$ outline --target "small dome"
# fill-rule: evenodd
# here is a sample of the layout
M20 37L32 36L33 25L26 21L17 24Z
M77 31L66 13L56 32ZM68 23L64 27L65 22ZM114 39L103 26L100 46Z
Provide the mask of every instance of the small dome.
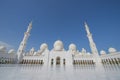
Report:
M37 52L34 52L33 56L37 55Z
M91 55L91 53L89 52L87 52L87 55Z
M35 50L33 47L30 49L30 53L33 53Z
M14 54L15 52L15 50L14 49L10 49L8 52L8 54Z
M82 53L86 53L86 49L82 48L82 52L81 50Z
M81 51L80 53L79 51L79 55L82 55Z
M0 46L0 50L1 52L5 52L6 51L6 47L4 46Z
M105 55L107 53L103 50L101 50L100 53L101 55Z
M45 50L43 49L48 49L48 45L45 43L43 43L40 47L40 49Z
M69 46L69 50L77 51L76 50L76 45L74 44L70 44Z
M59 51L63 50L63 45L62 41L58 40L54 43L54 50Z
M110 48L108 49L109 53L113 53L117 51L115 48Z

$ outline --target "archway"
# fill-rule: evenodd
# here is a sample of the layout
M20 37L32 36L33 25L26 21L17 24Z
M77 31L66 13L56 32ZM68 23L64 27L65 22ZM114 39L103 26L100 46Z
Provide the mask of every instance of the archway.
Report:
M63 59L63 63L65 66L66 62L66 61L67 60Z
M60 57L57 57L56 60L56 65L60 65Z
M53 65L54 61L54 59L51 59L51 65Z

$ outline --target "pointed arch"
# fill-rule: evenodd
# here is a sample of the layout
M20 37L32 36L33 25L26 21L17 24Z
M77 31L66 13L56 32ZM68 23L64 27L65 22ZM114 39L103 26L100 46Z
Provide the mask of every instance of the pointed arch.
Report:
M58 57L60 56L56 57L56 65L60 65L60 57Z

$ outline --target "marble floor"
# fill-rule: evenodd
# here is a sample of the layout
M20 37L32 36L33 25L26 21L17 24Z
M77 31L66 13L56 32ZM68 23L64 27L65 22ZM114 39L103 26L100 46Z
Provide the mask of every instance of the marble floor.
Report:
M101 65L97 66L93 65L82 65L66 66L62 66L62 67L58 65L59 66L51 66L51 67L40 65L35 65L35 64L33 65L29 64L25 65L27 64L22 65L14 64L15 65L0 64L0 80L120 80L120 66L118 65Z

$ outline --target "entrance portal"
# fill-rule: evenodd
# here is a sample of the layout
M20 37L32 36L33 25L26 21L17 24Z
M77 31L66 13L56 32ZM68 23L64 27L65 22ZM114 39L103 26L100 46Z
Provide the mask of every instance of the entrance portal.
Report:
M56 65L60 65L60 57L57 57L56 60Z

